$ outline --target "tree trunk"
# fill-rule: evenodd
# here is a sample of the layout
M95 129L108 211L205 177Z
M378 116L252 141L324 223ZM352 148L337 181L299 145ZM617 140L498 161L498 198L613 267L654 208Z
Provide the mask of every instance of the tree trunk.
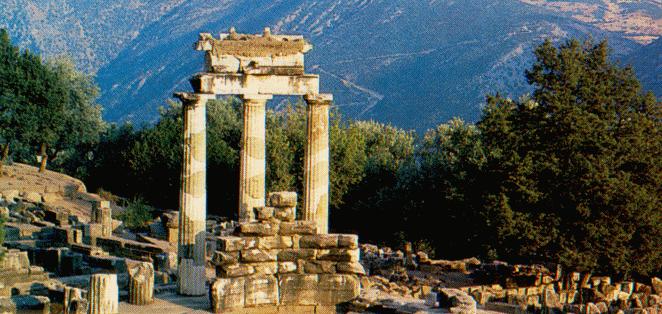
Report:
M3 171L2 173L3 166L6 161L8 157L9 151L9 142L2 147L2 154L0 160L0 177L4 176L3 175Z
M47 145L44 143L42 143L41 146L41 162L39 170L41 173L45 172L46 167L48 159L48 156L46 151Z

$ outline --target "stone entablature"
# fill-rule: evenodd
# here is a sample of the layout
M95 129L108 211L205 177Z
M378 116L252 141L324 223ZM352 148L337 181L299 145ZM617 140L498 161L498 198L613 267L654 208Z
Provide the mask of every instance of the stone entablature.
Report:
M272 35L270 29L266 28L262 34L237 34L233 27L229 33L222 33L218 39L209 33L201 33L198 41L195 45L196 50L207 51L206 60L206 71L214 73L235 73L258 74L287 75L302 75L304 71L304 54L313 48L301 35Z
M358 296L360 292L359 276L364 275L364 270L359 261L358 237L354 235L336 234L319 234L316 222L295 220L296 193L291 192L270 193L268 206L255 209L256 221L241 223L235 236L218 237L217 249L212 258L212 262L217 268L217 277L210 289L210 294L213 312L217 313L244 308L264 306L331 306L348 301Z

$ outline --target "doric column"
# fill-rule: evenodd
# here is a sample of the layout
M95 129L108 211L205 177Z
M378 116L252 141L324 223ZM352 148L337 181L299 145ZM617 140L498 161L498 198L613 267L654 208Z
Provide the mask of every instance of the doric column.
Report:
M265 140L265 136L266 104L267 100L272 99L272 95L243 95L244 107L243 115L244 123L241 146L240 163L239 196L239 222L246 222L255 220L253 208L265 206L266 147Z
M88 294L89 310L89 314L114 314L119 313L118 308L119 292L117 282L117 274L93 274L90 278L90 282Z
M183 101L184 147L181 180L179 222L178 245L178 293L185 295L206 295L205 254L206 225L206 105L210 95L181 93L175 95Z
M127 264L129 277L129 303L137 305L146 305L153 302L154 286L154 268L152 264L147 262L141 262L128 265Z
M318 228L318 232L323 234L328 233L328 205L329 183L329 107L333 97L329 94L320 94L318 95L308 95L304 97L307 103L307 133L304 156L304 198L303 219L309 221L316 221Z

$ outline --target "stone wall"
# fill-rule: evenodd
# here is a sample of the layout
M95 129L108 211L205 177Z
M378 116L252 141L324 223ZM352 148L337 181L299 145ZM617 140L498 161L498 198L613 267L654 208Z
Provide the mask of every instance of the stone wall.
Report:
M217 237L217 251L213 254L212 262L217 268L217 277L210 289L212 311L217 313L237 309L264 306L331 306L348 301L358 296L360 292L359 276L364 275L364 270L359 261L358 239L357 235L337 234L319 234L315 221L296 221L296 194L271 193L269 199L269 207L262 207L255 210L257 221L240 224L235 235Z

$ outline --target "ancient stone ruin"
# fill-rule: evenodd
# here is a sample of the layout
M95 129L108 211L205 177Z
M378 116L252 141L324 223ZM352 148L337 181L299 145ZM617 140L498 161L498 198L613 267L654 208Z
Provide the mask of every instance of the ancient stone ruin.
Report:
M364 272L359 262L358 239L355 235L328 234L329 150L329 107L333 96L319 93L319 76L304 73L304 54L313 47L300 36L272 35L268 28L260 35L239 34L233 29L215 39L211 34L202 33L195 47L205 52L206 72L193 76L191 83L195 93L178 93L174 95L183 101L185 147L184 151L179 228L178 271L178 292L187 295L202 295L207 293L205 271L206 172L205 103L219 95L238 95L244 102L244 124L241 144L238 215L240 224L237 233L232 236L219 237L214 258L218 277L212 284L210 293L214 312L261 306L334 306L358 296L360 291L359 276ZM308 121L304 161L304 201L300 220L296 220L297 194L289 192L271 193L267 202L265 187L265 129L266 103L275 95L303 96L307 104Z

